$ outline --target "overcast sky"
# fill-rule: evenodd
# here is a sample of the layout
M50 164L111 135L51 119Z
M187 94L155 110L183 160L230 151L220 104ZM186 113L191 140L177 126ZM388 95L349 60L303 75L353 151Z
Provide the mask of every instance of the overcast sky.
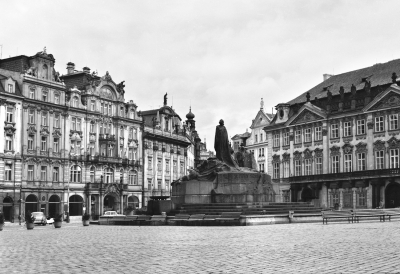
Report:
M141 111L162 106L164 93L168 92L168 102L184 120L191 104L200 138L207 138L208 148L213 150L215 127L220 119L224 119L229 135L246 132L260 107L260 100L264 97L266 111L270 113L276 104L290 100L321 82L323 73L337 74L400 58L400 18L398 14L400 1L298 1L214 1L131 1L80 1L19 1L0 0L3 12L0 18L0 42L3 58L19 55L33 55L44 48L56 58L56 70L66 74L66 63L72 61L80 71L85 65L96 71L102 76L108 71L116 83L125 80L126 100L134 100Z

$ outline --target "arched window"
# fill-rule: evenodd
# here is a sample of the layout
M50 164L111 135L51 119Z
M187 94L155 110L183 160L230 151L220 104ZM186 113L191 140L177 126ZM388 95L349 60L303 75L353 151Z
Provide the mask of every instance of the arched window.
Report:
M137 196L131 196L129 197L128 198L128 207L137 208L139 207L139 200Z
M25 212L29 212L28 211L32 212L36 212L38 209L38 197L33 194L31 194L27 196L25 200Z
M93 183L94 183L95 177L95 167L92 166L90 169L90 182Z
M135 114L134 110L130 110L130 118L133 119L134 119Z
M137 172L133 170L132 169L129 173L129 184L132 185L136 185L137 183Z
M43 65L42 78L44 79L48 79L48 66L47 65Z
M78 107L78 97L76 96L75 95L72 99L72 107Z
M106 168L105 171L105 183L110 184L108 183L113 183L114 179L114 173L113 169L109 168Z
M73 182L81 182L81 167L76 165L75 165L71 167L70 177L70 181Z

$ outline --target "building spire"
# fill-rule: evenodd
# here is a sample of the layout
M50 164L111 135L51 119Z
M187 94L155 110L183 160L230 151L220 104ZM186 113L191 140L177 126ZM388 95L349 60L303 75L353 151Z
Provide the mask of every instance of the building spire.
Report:
M260 107L261 110L263 110L264 104L263 98L261 98Z

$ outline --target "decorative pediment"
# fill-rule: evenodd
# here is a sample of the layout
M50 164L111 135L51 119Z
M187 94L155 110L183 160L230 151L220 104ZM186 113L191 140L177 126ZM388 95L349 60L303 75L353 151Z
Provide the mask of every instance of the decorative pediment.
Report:
M324 119L324 117L317 114L307 109L305 109L297 115L297 117L290 122L290 125L300 124L307 123L319 120Z
M297 151L296 150L293 154L293 158L296 160L300 160L302 155L301 156L301 152Z
M27 130L29 135L30 134L35 134L37 131L35 127L36 126L31 125L27 127L29 128Z
M286 152L282 155L283 157L283 161L289 161L290 159L290 154Z
M312 151L307 148L307 149L304 150L303 155L304 153L304 158L307 159L312 158Z
M376 97L363 109L363 111L367 111L385 109L389 109L397 107L400 107L400 89L397 85L393 85L391 86Z
M323 150L319 148L316 148L314 151L315 157L322 157L323 155Z
M331 152L331 156L335 156L340 155L340 147L334 146L330 148Z
M388 144L388 148L390 149L399 148L400 146L400 140L399 140L393 136L394 137L390 138L387 142Z
M62 134L60 130L58 129L54 129L53 134L51 134L55 137L61 137Z
M368 144L364 143L361 142L357 144L356 147L356 153L366 153L367 151L367 145Z
M40 134L45 136L50 134L49 130L47 126L42 126L40 132Z
M381 140L376 140L378 141L375 141L373 145L374 145L374 150L376 151L385 150L386 146L385 147L385 142Z
M109 193L114 193L120 196L121 192L124 191L120 188L119 184L117 184L113 183L115 184L106 184L104 190L105 194L103 195L107 195Z
M280 156L275 154L272 156L272 162L275 163L280 161Z
M342 146L342 147L344 154L351 154L353 149L353 146L347 143L346 144Z

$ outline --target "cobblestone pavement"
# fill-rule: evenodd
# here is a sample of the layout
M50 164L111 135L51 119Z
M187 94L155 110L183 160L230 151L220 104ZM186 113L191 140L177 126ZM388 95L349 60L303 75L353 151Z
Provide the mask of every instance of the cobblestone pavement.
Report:
M178 273L400 273L400 221L383 223L377 222L350 224L345 223L324 225L320 224L298 224L243 227L185 227L169 226L147 227L121 226L102 226L92 225L84 228L80 223L71 224L63 223L62 229L56 229L51 226L37 227L29 231L17 224L7 224L0 234L0 273Z

